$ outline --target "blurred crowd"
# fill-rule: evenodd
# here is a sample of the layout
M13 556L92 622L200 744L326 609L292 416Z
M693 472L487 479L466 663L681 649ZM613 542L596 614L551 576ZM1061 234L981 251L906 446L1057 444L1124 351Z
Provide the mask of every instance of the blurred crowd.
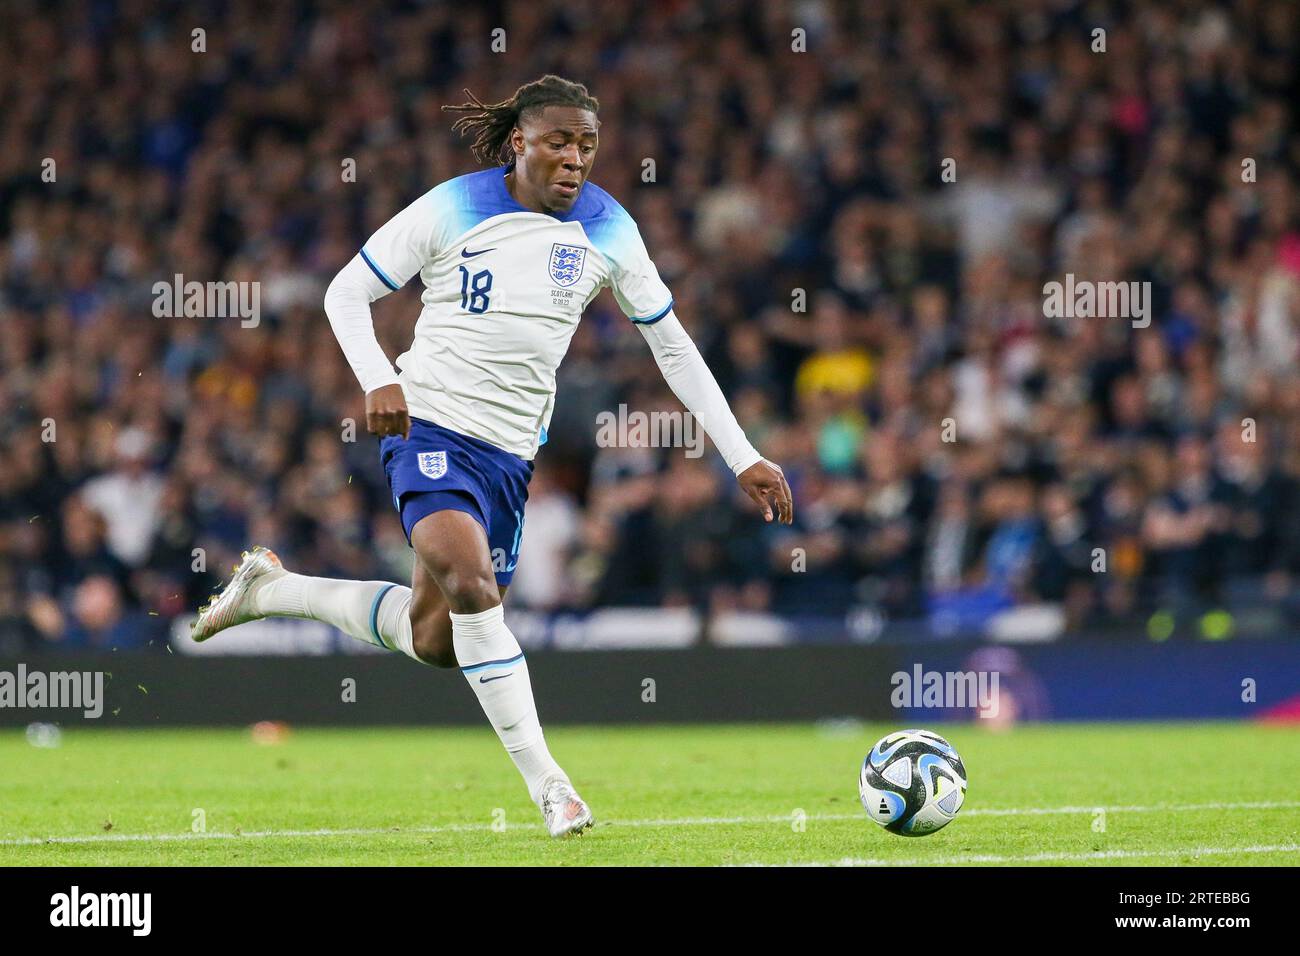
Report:
M597 415L622 405L645 411L678 409L641 339L606 292L587 310L562 369L550 441L539 453L511 605L546 610L637 604L833 615L870 607L891 621L1051 604L1077 629L1147 622L1149 614L1294 604L1300 562L1300 142L1295 133L1300 6L1282 0L962 3L931 0L609 3L539 0L486 4L360 0L312 3L9 0L0 15L0 646L161 647L170 621L195 609L249 543L272 545L292 569L330 577L407 579L411 558L364 420L363 398L321 311L324 286L377 226L433 184L475 168L441 104L502 99L546 71L586 83L601 103L601 149L592 178L629 208L676 303L755 445L786 470L797 504L794 527L765 526L714 452L693 460L677 449L597 447ZM1151 320L1045 317L1043 285L1065 278L1151 283ZM155 317L153 285L184 279L260 282L261 319ZM407 347L419 306L418 281L373 307L381 341L393 358Z

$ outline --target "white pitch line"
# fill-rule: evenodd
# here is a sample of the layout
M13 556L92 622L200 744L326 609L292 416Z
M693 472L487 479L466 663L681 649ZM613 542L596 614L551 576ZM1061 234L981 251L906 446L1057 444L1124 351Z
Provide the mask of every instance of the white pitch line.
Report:
M1025 855L966 855L919 859L880 859L848 857L833 861L807 862L789 862L784 864L753 863L740 865L761 867L774 866L807 867L903 866L922 865L928 866L997 863L1022 863L1083 861L1166 857L1190 855L1194 857L1232 854L1291 853L1300 852L1300 844L1288 843L1284 844L1231 847L1198 847L1182 849L1139 851L1114 850L1073 853L1060 852Z
M1190 811L1213 810L1290 809L1300 808L1300 801L1263 801L1259 802L1211 802L1195 804L1164 805L1100 806L1070 806L1051 808L975 808L962 812L962 816L1005 816L1094 813L1100 810L1108 813L1185 812Z
M0 846L17 846L59 844L148 842L251 839L260 838L294 838L391 835L396 834L427 834L491 830L493 825L477 824L451 824L432 827L351 828L337 829L247 831L243 832L188 832L153 834L99 834L75 836L33 837L12 838L0 840ZM541 824L504 824L509 829L541 829Z
M1260 802L1217 802L1193 804L1170 804L1107 806L1100 805L1035 808L974 808L960 811L960 817L985 816L1021 816L1091 814L1101 811L1108 813L1190 812L1209 810L1263 810L1300 808L1300 801L1264 801ZM611 821L620 826L660 826L765 823L786 823L791 821L792 814L783 815ZM865 818L865 812L834 814L808 814L804 819L811 821L857 820Z
M155 834L99 834L71 836L0 838L0 846L24 846L56 844L150 842L260 838L298 838L408 834L430 835L443 833L541 829L541 824L529 823L478 824L469 823L421 827L359 828L230 832L186 832ZM1300 801L1136 805L1126 806L1072 806L1041 808L972 808L961 813L963 817L990 816L1029 816L1063 814L1179 812L1210 810L1263 810L1300 808ZM670 827L788 823L794 819L793 814L780 815L613 820L597 825L619 827ZM867 819L864 812L834 814L807 814L805 821L835 821Z

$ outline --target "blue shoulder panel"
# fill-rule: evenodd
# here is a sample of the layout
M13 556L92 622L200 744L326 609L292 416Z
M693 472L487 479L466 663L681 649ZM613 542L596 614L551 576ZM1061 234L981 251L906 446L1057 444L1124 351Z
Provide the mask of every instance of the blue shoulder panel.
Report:
M588 182L584 186L579 199L569 217L569 221L579 221L594 245L611 264L625 260L636 247L637 231L634 221L622 206L600 187Z
M498 215L530 211L515 201L504 184L505 167L497 167L457 177L448 183L457 187L457 202L464 209L469 221L466 228L472 228L484 220Z
M504 179L508 167L495 167L448 180L433 190L433 198L456 213L456 226L468 230L484 220L498 215L523 212L533 212L516 201L507 188ZM574 207L567 213L552 217L563 222L579 222L594 240L598 231L608 236L625 233L629 227L634 231L635 227L626 212L605 190L593 183L586 182Z
M448 227L447 240L462 235L487 219L504 214L533 212L520 204L509 192L504 179L508 167L495 167L449 179L431 191L430 197L437 205L437 215ZM638 246L638 235L635 223L623 207L601 187L589 181L584 185L575 206L567 213L551 217L562 222L579 222L595 247L611 264L625 262L634 257Z

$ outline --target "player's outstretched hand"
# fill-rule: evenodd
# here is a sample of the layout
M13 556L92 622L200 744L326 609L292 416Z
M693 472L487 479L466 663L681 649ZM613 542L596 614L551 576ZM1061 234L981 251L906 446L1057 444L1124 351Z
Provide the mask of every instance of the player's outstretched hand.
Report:
M748 496L758 504L768 522L773 520L772 503L775 503L777 516L782 524L791 524L793 519L793 504L791 491L780 466L762 459L738 475L739 484Z
M409 438L410 430L410 419L401 384L393 384L373 390L365 395L367 428L369 432L378 436L400 435L404 438Z

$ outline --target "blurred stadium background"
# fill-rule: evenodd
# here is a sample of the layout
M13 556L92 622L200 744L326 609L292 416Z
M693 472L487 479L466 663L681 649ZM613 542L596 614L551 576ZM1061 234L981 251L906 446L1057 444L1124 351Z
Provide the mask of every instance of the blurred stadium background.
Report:
M441 106L475 95L494 101L546 71L584 82L601 102L601 152L592 177L631 210L677 305L756 446L786 469L798 504L794 528L763 526L714 452L693 460L678 449L597 447L601 411L678 409L641 340L604 292L584 317L562 371L551 437L539 457L509 614L522 644L535 648L841 643L973 648L985 640L1185 648L1158 666L1193 666L1197 644L1223 647L1210 675L1253 638L1295 671L1300 642L1300 143L1295 134L1300 6L1283 0L1094 2L594 2L7 2L0 23L0 658L87 651L189 652L187 619L249 543L271 545L293 569L322 576L408 580L411 560L364 423L363 398L322 313L324 286L377 226L432 184L475 168ZM1044 318L1043 285L1065 277L1150 282L1153 321ZM261 321L154 317L153 285L174 277L260 282ZM204 653L366 651L321 625L273 622L222 635ZM390 358L407 346L420 298L414 283L373 310ZM490 51L493 28L506 28L506 52ZM794 29L806 31L807 53L791 50Z

